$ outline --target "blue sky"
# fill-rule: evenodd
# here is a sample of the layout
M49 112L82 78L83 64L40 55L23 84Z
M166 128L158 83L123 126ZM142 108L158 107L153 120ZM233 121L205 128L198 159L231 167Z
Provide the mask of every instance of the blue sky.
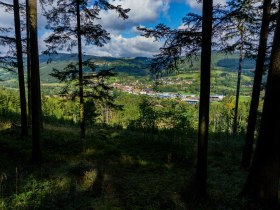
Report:
M200 12L201 5L198 4L196 0L109 0L110 3L117 5L121 5L125 8L130 8L129 17L127 20L120 19L114 11L101 11L99 23L111 34L111 41L109 42L101 48L92 46L84 46L84 53L99 56L126 57L146 56L150 57L157 53L162 44L163 43L156 42L152 39L148 39L142 36L136 29L137 26L144 26L152 28L158 24L163 23L172 28L179 28L182 24L182 18L189 12ZM45 18L41 14L40 7L39 6L38 17L39 39L39 51L41 52L46 49L44 41L50 34L51 32L44 29L46 22ZM1 7L0 10L1 18L0 27L8 26L13 27L13 15L5 13ZM214 3L223 3L227 0L214 0ZM6 0L7 3L12 3L12 0ZM75 49L73 49L73 53L75 53Z
M87 47L86 53L104 56L125 57L145 56L150 57L157 53L162 44L163 43L156 42L152 39L148 39L142 36L136 29L137 26L145 26L151 28L155 27L158 23L163 23L172 28L179 28L182 24L182 18L189 12L200 12L200 5L197 4L196 0L121 0L116 0L113 4L119 4L123 5L123 8L130 8L129 17L128 19L124 21L116 17L115 12L101 12L101 18L100 22L104 27L107 30L111 33L111 41L102 48L93 48Z
M133 57L142 56L151 57L159 51L159 49L163 44L159 42L156 42L152 39L148 39L142 36L136 29L137 26L155 27L158 23L163 23L172 28L179 28L182 24L182 18L189 12L200 12L200 5L197 4L196 0L114 0L109 0L109 2L115 5L122 5L123 8L130 8L129 17L127 20L120 19L114 11L101 11L99 23L111 34L111 41L102 47L84 46L84 53L99 56L126 57ZM47 32L42 30L40 40L40 48L44 50L44 43L42 40L48 36L50 32Z
M142 25L151 28L155 27L157 24L162 23L172 28L177 28L182 25L182 19L188 12L193 11L193 9L189 7L189 6L182 2L170 2L169 5L168 11L166 12L161 11L157 18L152 21L147 21L139 22L139 25ZM121 32L123 36L128 38L137 35L137 33L134 33L128 30L125 30Z
M168 26L175 28L178 28L182 23L182 19L187 13L196 11L194 10L196 9L190 8L190 6L183 2L170 2L170 7L168 11L168 15L166 18L165 15L161 15L160 19L159 17L159 22L161 22L167 25Z

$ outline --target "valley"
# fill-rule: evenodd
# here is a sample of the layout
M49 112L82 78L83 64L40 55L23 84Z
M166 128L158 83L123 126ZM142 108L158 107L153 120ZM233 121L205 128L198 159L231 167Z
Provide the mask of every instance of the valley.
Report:
M84 55L83 60L93 59L96 66L96 71L108 69L112 69L116 76L109 78L107 83L116 89L126 92L131 92L139 94L161 94L161 93L173 95L179 94L184 96L187 95L193 95L197 96L199 93L199 59L194 58L191 63L187 62L180 64L178 70L170 74L163 73L162 77L156 80L149 72L149 64L151 58L142 57L130 58L99 57ZM211 95L234 95L236 87L238 60L238 54L233 54L227 55L214 52L212 56L212 60L211 91ZM51 57L44 55L40 55L40 72L42 88L42 93L46 95L58 95L63 86L58 80L50 75L54 69L61 70L70 63L76 63L76 54L59 54ZM245 59L243 72L241 82L241 96L251 96L253 76L253 70L255 64L253 60ZM0 69L0 86L13 89L18 88L17 79L17 74L14 72L8 72L4 69ZM86 75L93 74L85 67L84 71Z

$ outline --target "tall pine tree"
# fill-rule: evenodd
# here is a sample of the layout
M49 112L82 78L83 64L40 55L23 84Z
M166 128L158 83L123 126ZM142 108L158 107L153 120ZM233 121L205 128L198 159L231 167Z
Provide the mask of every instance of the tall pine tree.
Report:
M17 61L18 75L19 84L20 96L21 116L21 132L23 136L27 136L28 134L27 114L26 99L25 88L24 71L23 60L22 43L21 32L20 15L19 2L18 0L14 0L13 2L14 10L14 22L15 28L16 48Z
M56 2L56 6L47 12L46 15L48 22L47 29L54 31L45 41L48 45L48 49L43 53L48 54L52 54L57 53L58 50L67 49L68 51L72 51L73 47L77 47L78 61L78 69L72 65L67 67L73 67L70 74L77 72L78 73L79 89L78 96L80 100L80 125L81 137L84 138L86 133L85 122L84 86L84 75L82 53L83 49L82 42L84 38L86 45L95 45L101 47L110 39L106 30L104 30L100 24L95 24L101 9L109 10L114 10L118 13L120 17L124 19L128 18L127 14L130 9L122 9L121 6L115 6L104 0L93 1L85 0L63 0Z
M207 157L208 139L209 117L210 90L211 65L212 33L213 9L213 0L203 0L202 21L202 39L201 60L201 64L200 71L201 69L200 90L200 100L199 111L198 142L198 146L197 161L195 182L196 186L196 196L202 197L206 195L207 175Z
M27 113L25 87L24 73L23 58L23 53L22 46L23 44L21 32L22 28L21 29L20 10L20 5L18 0L14 0L12 5L1 1L0 4L2 6L6 9L6 11L14 14L14 30L15 36L11 36L8 29L2 29L2 33L7 33L7 36L0 36L0 44L9 47L10 49L2 59L1 65L3 65L8 69L18 68L17 69L19 86L20 98L21 120L21 135L26 137L28 134L27 117Z
M217 42L220 51L231 53L238 51L239 56L236 87L235 104L232 131L235 136L238 131L238 120L239 100L241 84L241 77L243 69L243 64L244 58L253 58L256 53L256 43L259 33L259 25L257 19L259 16L258 14L259 10L255 3L259 0L233 0L227 2L227 5L223 8L219 8L215 11L219 14L219 20L217 27L217 31L220 37Z
M263 209L279 209L280 207L278 201L280 166L280 142L279 140L280 136L279 132L280 128L280 102L279 98L280 92L280 16L278 11L278 17L276 30L274 36L273 46L272 50L267 82L264 104L259 135L257 142L255 154L253 158L252 165L244 188L242 194L252 199L261 205Z
M260 90L261 92L262 77L264 70L264 65L266 56L267 48L267 44L269 33L269 28L271 8L271 0L264 0L263 9L263 13L261 30L260 34L259 41L258 53L256 63L256 68L254 74L254 82L249 114L247 128L245 143L242 158L241 167L246 168L250 166L253 149L254 137L255 130L257 119L257 113L259 104Z
M37 0L28 0L28 11L29 27L29 31L30 43L32 43L30 46L30 57L31 79L31 91L32 113L32 155L31 159L32 163L36 164L40 164L42 160L41 141L41 126L42 122L41 103L41 89L40 84L39 61L38 42L37 19Z

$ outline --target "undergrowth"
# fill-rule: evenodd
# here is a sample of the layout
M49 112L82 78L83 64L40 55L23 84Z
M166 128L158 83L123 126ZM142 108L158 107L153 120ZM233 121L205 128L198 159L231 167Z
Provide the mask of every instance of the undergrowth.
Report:
M140 209L154 210L175 209L242 209L245 201L236 198L245 180L246 172L239 170L240 155L242 140L227 140L212 138L209 143L209 169L208 180L209 198L203 202L191 201L186 202L181 190L191 181L195 166L196 152L196 135L190 136L179 132L174 139L174 133L166 131L160 131L155 134L144 132L140 130L125 130L111 127L94 129L90 131L88 137L83 141L79 138L78 131L71 127L58 127L50 125L45 125L42 142L44 161L40 167L30 165L29 160L31 152L31 138L20 139L19 132L15 132L5 124L1 124L0 137L0 197L0 210L12 209L16 210L39 209L45 210L72 209L131 209L135 210Z

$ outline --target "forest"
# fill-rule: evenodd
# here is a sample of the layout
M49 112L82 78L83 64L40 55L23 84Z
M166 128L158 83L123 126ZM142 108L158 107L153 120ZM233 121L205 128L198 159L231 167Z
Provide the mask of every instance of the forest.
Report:
M0 125L0 210L60 209L71 210L110 209L147 210L213 210L280 210L280 132L280 25L279 0L203 0L199 1L161 0L154 1L146 0L0 0ZM147 9L140 22L143 8ZM177 19L182 8L182 18Z

